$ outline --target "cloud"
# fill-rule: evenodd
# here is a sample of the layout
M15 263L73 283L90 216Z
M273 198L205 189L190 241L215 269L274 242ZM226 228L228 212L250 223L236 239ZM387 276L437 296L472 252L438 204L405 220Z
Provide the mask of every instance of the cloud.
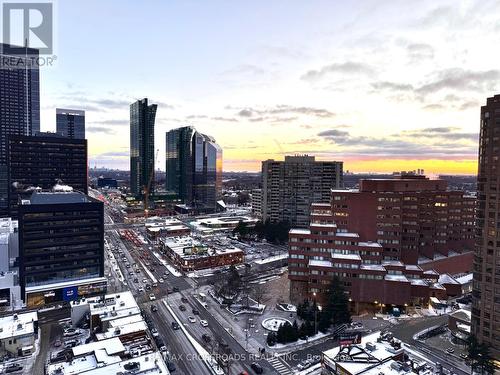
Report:
M277 105L273 107L255 108L249 108L249 107L241 109L237 114L237 116L250 118L256 115L261 117L257 118L251 119L251 121L262 121L266 119L266 116L274 115L287 114L298 114L318 117L323 118L330 118L335 116L336 114L326 109L310 107L300 106L281 105Z
M317 80L322 78L325 76L333 73L348 74L352 75L353 74L369 75L374 73L374 69L367 64L358 62L349 61L342 63L335 63L324 66L317 70L310 70L300 77L304 80Z
M427 59L432 59L434 56L434 49L431 45L423 43L411 43L413 44L409 44L406 48L407 48L408 55L411 61L415 62Z
M423 105L422 109L427 110L442 110L446 107L440 104L429 104L424 106Z
M86 128L86 132L91 133L102 133L110 135L115 134L115 131L112 129L106 127L94 126L87 126Z
M113 126L128 126L130 123L129 119L110 119L106 120L103 120L95 121L95 123Z
M454 68L438 72L434 80L417 88L416 92L420 94L426 95L440 91L449 89L463 91L476 91L480 92L492 90L495 86L495 82L500 78L500 70L492 70L478 71L466 70L459 68Z
M96 155L94 155L94 158L128 158L130 155L128 151L115 151L111 152L107 152Z
M234 118L230 118L217 116L218 117L212 117L211 119L215 121L219 121L232 122L238 122L238 120Z
M243 109L238 112L238 114L239 116L244 117L251 117L253 116L253 112L249 109Z
M413 158L422 156L431 157L447 158L451 155L456 156L472 157L477 154L477 133L468 133L458 132L456 127L435 127L423 129L406 131L388 136L384 137L377 137L355 136L346 131L335 129L326 130L316 134L321 138L338 146L338 152L344 155L375 155L391 157L398 157Z

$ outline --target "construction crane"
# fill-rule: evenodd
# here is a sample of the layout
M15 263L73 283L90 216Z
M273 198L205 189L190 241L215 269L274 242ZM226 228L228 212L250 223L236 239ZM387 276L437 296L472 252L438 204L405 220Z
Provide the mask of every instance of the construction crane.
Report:
M159 149L157 149L156 152L154 160L152 164L152 165L149 178L147 185L143 187L144 195L144 208L145 218L149 217L148 216L149 206L149 195L151 190L151 186L153 182L154 174L155 161L157 160L158 156Z

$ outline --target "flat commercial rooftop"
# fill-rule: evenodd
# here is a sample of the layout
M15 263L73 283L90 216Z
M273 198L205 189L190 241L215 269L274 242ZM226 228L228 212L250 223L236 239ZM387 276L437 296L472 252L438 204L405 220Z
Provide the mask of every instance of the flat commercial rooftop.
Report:
M80 192L67 191L69 192L34 192L29 200L23 200L22 204L58 204L81 203L87 203L92 202L91 198L84 194Z
M8 339L31 334L34 334L34 322L38 321L38 317L37 312L28 312L30 313L19 314L15 314L7 316L0 318L0 340Z

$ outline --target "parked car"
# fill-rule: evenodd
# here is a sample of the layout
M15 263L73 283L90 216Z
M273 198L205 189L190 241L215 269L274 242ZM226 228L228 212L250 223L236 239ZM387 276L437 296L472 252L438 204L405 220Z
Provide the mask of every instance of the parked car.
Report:
M180 305L179 308L180 311L186 311L186 307L184 305Z
M180 291L178 287L173 287L173 292L179 292Z
M200 322L201 326L206 327L208 327L208 322L205 320L200 320Z
M149 295L149 299L152 301L156 300L156 298L154 294L152 293L150 294Z
M197 309L193 309L192 312L194 315L199 315L199 311Z
M189 315L188 320L190 323L195 323L196 321L196 319L194 317L190 316Z
M70 337L75 336L79 334L80 334L80 330L75 328L68 328L64 330L63 335L65 337Z
M17 363L13 363L15 364L10 364L5 367L5 373L11 373L19 371L21 371L23 368L24 367Z
M163 278L159 278L158 282L160 283L164 283L164 279Z
M452 347L448 348L447 347L446 352L450 354L454 353L455 349L454 351L454 348L450 348Z
M186 297L181 297L181 301L184 303L188 303L188 301Z
M154 327L151 331L151 332L153 336L154 337L158 337L159 335L159 333L157 329L155 328Z
M173 322L171 323L172 329L176 330L180 329L180 327L178 323L177 322Z
M153 304L151 306L151 311L153 312L157 312L158 310L157 306Z

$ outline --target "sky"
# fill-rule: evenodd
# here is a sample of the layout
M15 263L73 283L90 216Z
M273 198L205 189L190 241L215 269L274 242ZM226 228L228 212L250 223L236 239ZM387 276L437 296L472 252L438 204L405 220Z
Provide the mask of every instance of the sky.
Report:
M129 103L144 97L158 104L155 144L160 153L155 167L165 170L165 131L189 124L215 138L224 150L224 171L259 171L263 159L281 160L288 154L310 154L321 160L343 160L345 170L356 172L388 172L423 168L428 173L476 174L480 106L491 96L500 93L500 2L495 0L467 1L384 0L330 1L257 0L243 1L60 0L55 2L55 65L41 70L41 126L43 131L55 131L55 107L85 109L90 166L129 169Z

